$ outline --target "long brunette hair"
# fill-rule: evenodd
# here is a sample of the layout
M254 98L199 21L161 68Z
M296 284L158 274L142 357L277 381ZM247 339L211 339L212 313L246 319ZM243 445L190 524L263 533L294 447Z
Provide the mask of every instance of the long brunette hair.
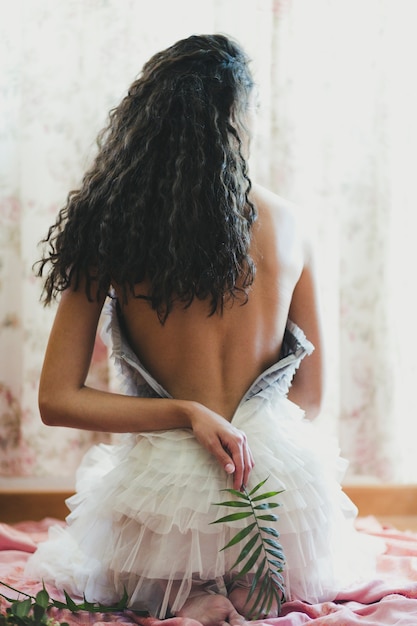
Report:
M222 34L189 37L154 55L145 65L139 78L133 83L119 106L110 112L109 124L98 136L99 151L92 166L85 175L80 189L69 193L68 199L43 242L47 247L36 272L41 277L48 268L42 299L47 304L70 285L77 290L82 279L89 299L93 283L97 294L103 293L112 281L122 286L125 296L136 293L138 283L146 280L149 287L146 297L164 323L176 300L187 306L196 298L209 301L209 315L222 309L224 299L244 294L253 281L255 268L249 253L252 225L256 217L256 210L248 197L251 186L243 146L247 132L244 122L253 83L246 55L237 43Z

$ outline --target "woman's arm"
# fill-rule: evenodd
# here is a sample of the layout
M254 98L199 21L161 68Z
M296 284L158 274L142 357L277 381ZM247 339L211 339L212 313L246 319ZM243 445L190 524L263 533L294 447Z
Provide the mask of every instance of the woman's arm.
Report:
M238 489L246 483L253 461L244 434L220 416L199 403L185 400L132 397L93 389L85 385L87 374L90 366L99 317L104 303L104 299L89 301L82 287L76 291L69 289L63 292L49 339L40 381L39 394L39 407L44 424L108 432L140 432L178 428L191 428L199 442L216 457L227 473L234 473L234 487Z
M302 329L315 348L313 353L303 359L295 375L288 397L302 408L309 419L314 419L320 411L321 407L323 392L324 370L322 354L322 337L316 282L311 247L306 245L304 268L294 291L288 317Z
M39 394L39 406L43 421L48 425L63 426L106 432L131 432L167 428L190 427L189 416L189 407L184 403L175 401L169 402L169 412L165 408L165 401L159 398L154 401L99 391L84 385L90 366L98 322L105 299L89 301L82 288L76 291L68 289L62 295L49 339L40 381Z

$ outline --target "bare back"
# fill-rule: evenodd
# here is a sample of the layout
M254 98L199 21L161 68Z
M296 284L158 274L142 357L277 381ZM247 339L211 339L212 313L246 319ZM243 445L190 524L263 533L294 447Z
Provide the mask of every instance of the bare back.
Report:
M143 363L172 396L178 399L195 400L230 420L245 392L256 377L278 359L294 290L302 272L304 260L303 244L296 229L294 216L279 197L259 187L254 187L251 198L257 207L259 216L253 230L251 254L256 266L256 276L245 305L237 299L226 303L222 314L208 315L208 303L195 299L189 308L176 305L164 325L160 324L156 314L145 300L131 297L121 308L131 344Z

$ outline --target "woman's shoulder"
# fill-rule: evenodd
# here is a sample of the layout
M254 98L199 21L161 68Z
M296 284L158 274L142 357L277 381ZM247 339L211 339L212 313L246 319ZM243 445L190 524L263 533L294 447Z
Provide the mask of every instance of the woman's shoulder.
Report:
M307 237L300 215L302 214L296 204L262 186L254 183L251 192L251 199L257 208L259 225L260 229L263 230L266 236L273 239L276 246L284 251L288 255L290 249L294 251L304 249Z
M260 205L273 211L291 214L295 214L297 210L296 204L267 188L257 183L252 183L250 195L251 199L256 205Z
M282 226L291 227L301 233L302 229L302 224L300 220L300 211L296 204L268 189L258 184L253 184L250 198L257 208L259 217L268 216L275 224Z

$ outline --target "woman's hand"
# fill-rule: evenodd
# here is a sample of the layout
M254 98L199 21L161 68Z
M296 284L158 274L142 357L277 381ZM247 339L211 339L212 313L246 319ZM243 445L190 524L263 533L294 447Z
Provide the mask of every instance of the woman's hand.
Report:
M194 402L190 420L194 435L201 445L214 455L228 474L234 473L233 489L240 490L248 483L249 474L254 465L253 457L244 432L236 428L224 418L201 404Z

